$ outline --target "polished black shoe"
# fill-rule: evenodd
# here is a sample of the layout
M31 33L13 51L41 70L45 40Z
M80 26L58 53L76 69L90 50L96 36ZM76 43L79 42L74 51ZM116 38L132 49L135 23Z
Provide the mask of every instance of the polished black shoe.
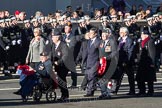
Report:
M12 94L21 95L21 93L19 89L18 91L14 92L12 92L14 93Z

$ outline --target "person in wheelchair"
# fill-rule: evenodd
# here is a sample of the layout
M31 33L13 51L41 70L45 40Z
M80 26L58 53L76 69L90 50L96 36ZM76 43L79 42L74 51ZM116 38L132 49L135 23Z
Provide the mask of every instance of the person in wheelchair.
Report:
M19 95L25 95L22 93L23 89L24 88L29 87L29 84L31 89L33 87L36 80L37 80L36 77L39 76L41 77L39 78L46 78L51 79L49 78L53 79L54 82L56 82L56 78L54 73L52 69L52 64L50 59L49 58L47 53L46 52L42 52L40 55L40 60L41 60L36 69L37 70L35 70L29 66L28 66L29 68L28 70L29 72L21 74L20 77L20 86L21 86L19 90L13 93ZM57 84L55 83L53 83L53 87L56 88L57 86ZM21 77L23 77L23 74L26 74L26 78L25 76L22 81ZM28 65L25 65L21 67L25 69L27 68L25 67L23 67ZM37 73L35 74L33 74L33 71ZM31 73L32 70L32 75ZM31 74L30 76L28 75ZM27 92L29 92L28 90Z
M53 73L52 63L49 57L48 58L48 53L46 52L42 52L40 55L40 60L41 60L39 64L38 65L37 69L36 70L37 75L39 75L41 80L46 79L51 80L49 79L53 80L54 83L55 81L55 83L52 84L54 84L53 87L56 88L56 81L56 77L54 71Z
M41 76L39 77L46 78L50 78L50 75L49 74L52 70L52 64L50 59L48 59L48 57L46 53L47 52L44 52L40 54L40 60L41 60L38 65L36 71L38 74L36 74Z

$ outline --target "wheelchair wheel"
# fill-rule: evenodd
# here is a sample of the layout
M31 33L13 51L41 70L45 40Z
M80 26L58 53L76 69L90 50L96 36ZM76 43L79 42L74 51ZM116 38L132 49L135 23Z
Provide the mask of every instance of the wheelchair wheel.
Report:
M36 101L40 101L41 97L42 97L42 93L40 88L37 84L35 87L34 85L33 92L33 100Z
M55 101L56 99L56 94L55 90L51 90L47 92L46 95L46 100L49 102Z

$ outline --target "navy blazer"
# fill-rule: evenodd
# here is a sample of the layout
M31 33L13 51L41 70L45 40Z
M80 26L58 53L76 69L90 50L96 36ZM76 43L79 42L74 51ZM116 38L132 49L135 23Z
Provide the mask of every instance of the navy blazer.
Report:
M99 52L100 40L97 36L96 38L92 45L90 47L89 43L90 45L90 40L88 41L87 52L86 50L87 58L87 63L86 67L89 68L93 67L95 64L99 62Z
M131 60L133 48L134 47L133 42L133 40L128 36L126 39L125 43L124 43L121 48L120 43L122 40L122 39L119 40L119 44L118 48L119 52L119 63L127 63Z
M81 64L84 65L86 64L86 61L87 57L86 52L87 50L86 49L88 46L88 40L84 39L86 40L82 41L80 50L77 56L76 60L77 64L81 59Z

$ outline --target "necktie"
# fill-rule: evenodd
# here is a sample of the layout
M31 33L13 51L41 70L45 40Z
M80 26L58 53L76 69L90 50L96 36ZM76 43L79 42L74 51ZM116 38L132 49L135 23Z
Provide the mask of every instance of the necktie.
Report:
M94 40L90 39L90 43L89 46L91 47L93 41Z
M121 40L119 44L119 47L122 48L124 44L123 40Z
M103 47L105 47L105 41L103 41Z
M55 50L57 49L57 45L54 46Z

